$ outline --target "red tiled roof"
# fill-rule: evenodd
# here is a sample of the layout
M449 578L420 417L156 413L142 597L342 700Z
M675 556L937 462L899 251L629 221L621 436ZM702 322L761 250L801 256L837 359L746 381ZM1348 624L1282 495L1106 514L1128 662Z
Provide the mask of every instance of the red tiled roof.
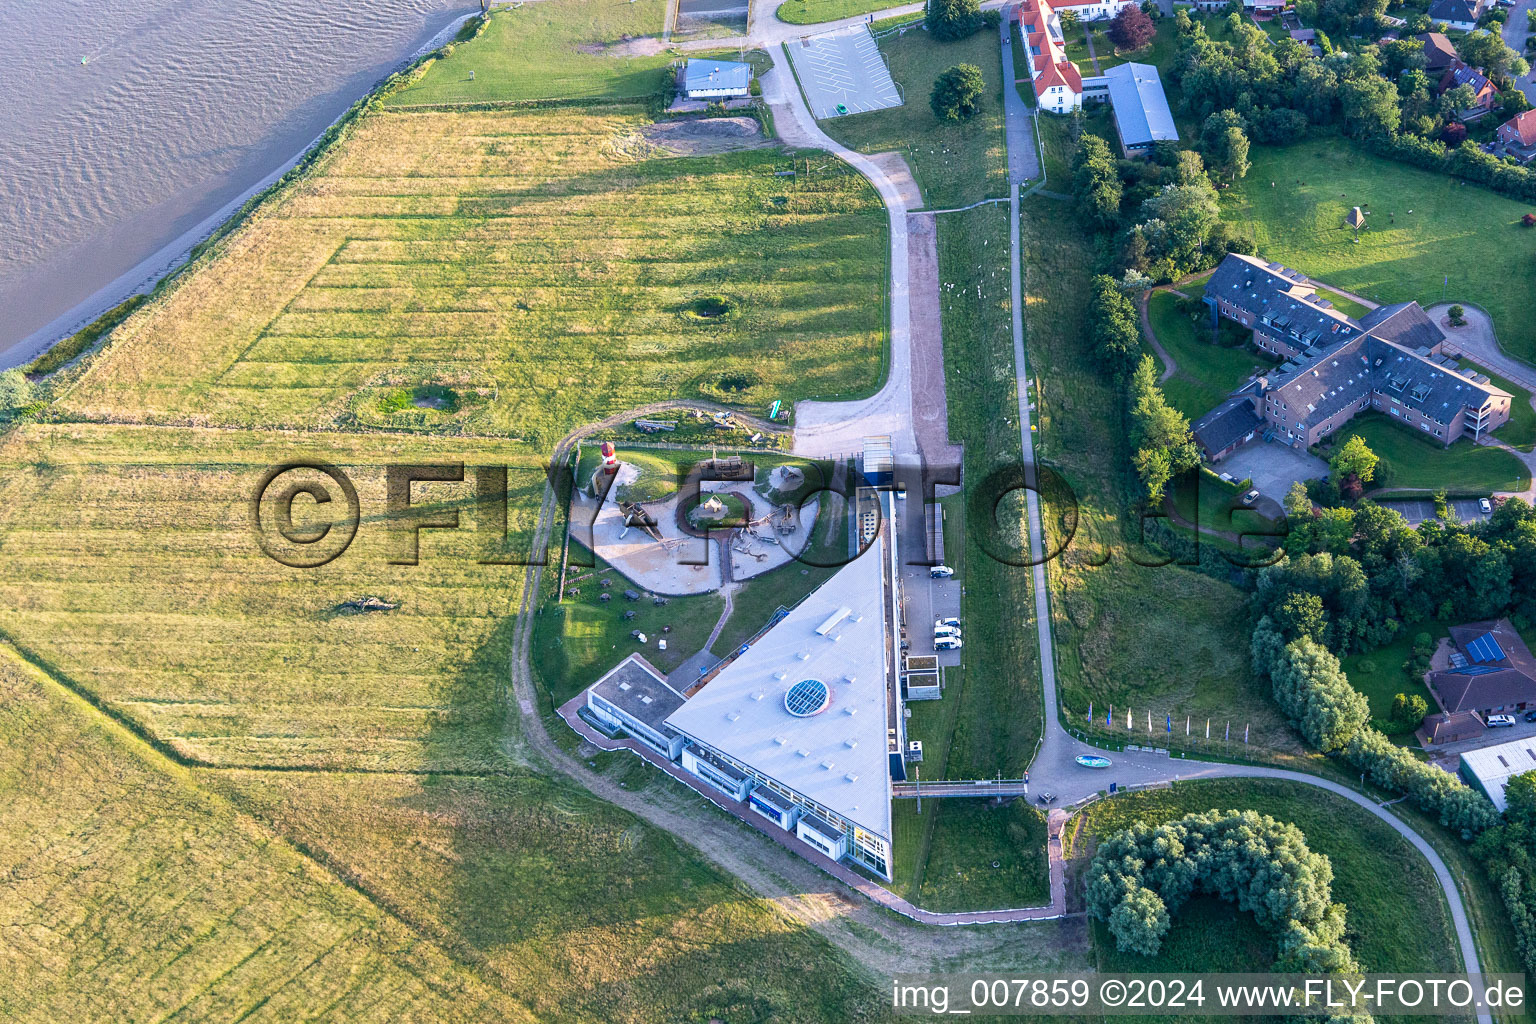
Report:
M1063 61L1047 66L1035 80L1034 85L1037 97L1043 97L1049 87L1060 85L1068 86L1074 93L1081 93L1082 89L1081 76L1074 64L1068 61Z
M1536 109L1522 112L1500 126L1501 133L1507 129L1514 134L1520 145L1525 146L1536 146Z

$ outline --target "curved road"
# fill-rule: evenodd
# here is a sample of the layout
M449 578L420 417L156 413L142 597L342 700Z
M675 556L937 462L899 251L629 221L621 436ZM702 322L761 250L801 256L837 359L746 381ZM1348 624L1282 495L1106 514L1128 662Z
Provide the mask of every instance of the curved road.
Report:
M910 309L908 301L906 207L897 188L873 162L831 140L815 123L790 74L778 65L762 81L779 132L790 145L822 148L839 156L867 177L889 208L891 236L892 351L890 378L875 396L855 403L806 403L796 431L807 430L806 449L816 451L873 433L890 433L898 450L915 452L911 420ZM1462 900L1447 866L1426 840L1381 806L1343 785L1314 776L1269 767L1201 762L1145 753L1116 753L1111 776L1077 767L1076 754L1096 749L1068 734L1053 714L1046 714L1041 745L1030 769L1034 783L1068 802L1093 794L1104 781L1152 782L1197 777L1265 777L1316 786L1342 796L1388 823L1428 859L1447 900L1467 973L1480 973L1474 940ZM531 636L543 566L529 565L514 628L510 667L521 732L534 750L597 794L675 832L675 817L590 770L555 745L536 710L536 691L530 670ZM1013 183L1010 197L1013 336L1021 435L1027 481L1033 484L1036 472L1021 311L1023 295L1019 229L1019 186ZM1057 708L1054 649L1040 507L1034 489L1027 492L1028 531L1034 560L1033 585L1045 708ZM772 17L768 26L755 19L746 45L781 46L786 38L860 23L861 17L814 27L788 26ZM556 492L547 484L531 550L546 550L556 518ZM1064 894L1058 882L1061 852L1056 839L1066 815L1060 810L1052 813L1052 912L1064 912ZM939 924L977 921L978 914L938 915L920 911L909 916ZM596 424L574 430L554 451L555 465L577 439L600 427ZM1038 918L1044 908L984 915L987 920ZM711 851L717 861L733 859L718 848ZM627 412L602 422L621 422L635 414ZM1479 1024L1491 1024L1491 1015L1479 1013ZM854 451L852 444L835 451Z

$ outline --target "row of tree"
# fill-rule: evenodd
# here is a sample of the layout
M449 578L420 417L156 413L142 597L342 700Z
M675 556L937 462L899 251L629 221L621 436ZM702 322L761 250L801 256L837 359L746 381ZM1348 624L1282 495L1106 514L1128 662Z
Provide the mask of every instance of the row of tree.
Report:
M1345 908L1331 900L1332 869L1328 858L1310 850L1299 828L1253 811L1211 811L1159 825L1140 822L1100 842L1087 875L1087 906L1089 913L1106 922L1120 949L1155 956L1170 925L1170 918L1194 895L1212 895L1235 904L1277 937L1279 970L1314 973L1354 973L1359 969L1345 940Z

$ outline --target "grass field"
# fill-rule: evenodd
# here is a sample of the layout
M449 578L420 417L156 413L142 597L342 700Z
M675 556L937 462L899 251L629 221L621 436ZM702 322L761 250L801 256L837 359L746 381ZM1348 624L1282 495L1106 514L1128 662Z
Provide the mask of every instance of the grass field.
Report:
M62 1020L286 1021L300 1018L351 1022L537 1020L529 1009L347 886L200 785L194 777L0 649L0 856L9 867L0 898L0 968L7 980L0 995L0 1015L19 1024L49 1024Z
M1199 324L1178 309L1179 298L1166 291L1156 291L1148 299L1148 318L1155 336L1177 365L1174 375L1162 385L1169 402L1192 422L1209 411L1250 378L1255 371L1273 364L1248 346L1225 348L1211 340L1208 318L1203 316ZM1198 286L1180 288L1197 301L1204 289Z
M789 165L774 148L699 158L659 159L641 134L645 115L633 108L484 111L385 113L365 117L308 177L222 244L216 257L128 320L83 383L63 400L72 415L93 418L330 429L352 425L389 389L439 384L473 400L423 429L520 438L544 452L571 427L644 402L691 396L723 401L762 414L772 401L871 391L882 373L886 218L871 187L837 161L792 180L774 175ZM689 300L721 292L739 303L736 315L721 323L692 323L682 315Z
M1222 194L1222 217L1256 240L1260 255L1378 302L1416 300L1425 305L1449 300L1475 303L1490 312L1503 347L1516 357L1536 361L1536 319L1528 314L1527 299L1536 289L1536 235L1518 223L1529 206L1453 178L1382 159L1345 140L1327 138L1282 148L1254 147L1249 175ZM1357 204L1369 213L1368 226L1355 244L1343 218Z
M1459 969L1460 961L1444 898L1426 859L1392 828L1346 800L1308 786L1274 780L1226 780L1178 783L1170 790L1133 794L1099 802L1084 810L1085 835L1095 837L1118 831L1136 819L1157 823L1208 809L1252 809L1298 826L1311 849L1328 857L1333 867L1333 898L1347 907L1346 939L1366 972L1449 971ZM1274 939L1258 928L1251 917L1216 899L1200 899L1189 905L1190 913L1176 916L1160 956L1153 958L1118 952L1103 926L1095 923L1094 936L1101 971L1270 971L1275 959Z
M946 671L943 699L911 704L910 734L924 743L924 779L1018 776L1027 767L1039 737L1043 713L1028 568L1005 564L981 549L969 509L976 487L998 466L1016 464L1021 455L1009 310L1008 220L1005 209L985 207L939 220L940 280L957 283L942 299L950 439L964 442L966 493L946 499L946 557L964 584L961 614L967 634L962 665ZM1025 802L994 808L977 801L925 801L921 817L911 801L897 801L893 813L902 891L926 910L1028 907L1049 901L1043 819ZM1009 500L999 506L993 550L1024 550L1023 504Z
M629 37L661 34L668 0L633 0L623 3L592 3L585 0L542 0L515 8L497 10L477 38L455 44L452 59L435 61L409 86L387 97L386 103L396 106L587 98L633 99L658 93L664 86L666 68L673 58L667 53L643 57L621 57L603 51Z
M764 0L764 6L770 9L777 6L776 17L785 23L803 25L822 23L876 12L903 5L903 0L782 0Z
M1250 674L1244 594L1229 584L1176 566L1152 567L1134 562L1137 521L1125 508L1129 456L1119 410L1121 401L1094 368L1086 319L1088 280L1079 270L1093 262L1089 240L1071 225L1064 202L1034 197L1023 208L1022 239L1026 271L1026 348L1039 389L1037 456L1060 473L1075 494L1075 517L1065 501L1047 502L1048 551L1068 543L1064 553L1049 563L1061 705L1078 722L1092 702L1100 713L1110 704L1144 715L1214 719L1218 730L1228 718L1237 732L1247 723L1254 748L1290 754L1301 748L1274 707L1267 688Z
M522 774L505 779L234 772L208 781L258 818L346 877L350 883L495 987L527 1005L538 1021L602 1021L642 1024L660 1020L832 1021L880 1019L876 993L858 983L845 959L672 837L584 793Z
M830 137L853 149L869 154L895 150L904 156L920 188L926 208L939 209L964 206L986 198L1007 196L1007 160L1003 121L1001 58L997 34L984 30L958 42L938 43L923 29L915 29L879 40L894 78L902 90L906 102L900 107L825 120L819 124ZM986 85L977 114L967 122L941 123L929 106L928 98L937 76L952 65L969 62L982 70Z
M506 763L499 751L509 611L515 608L523 577L519 567L478 564L492 552L478 529L471 473L463 484L416 484L414 501L459 503L462 529L422 531L418 565L390 565L397 549L385 511L383 468L388 462L484 462L509 464L511 551L525 550L544 473L517 445L445 438L405 438L328 433L303 437L238 431L85 424L25 426L0 440L0 534L4 535L8 571L0 587L0 629L95 699L185 756L216 764L482 770ZM267 467L303 458L337 464L357 485L362 522L347 552L321 568L293 569L264 555L251 531L248 503ZM343 603L369 597L399 605L395 610L349 614Z
M1394 696L1399 693L1422 696L1432 712L1437 708L1435 700L1422 680L1410 678L1403 668L1405 662L1411 657L1414 637L1422 631L1437 640L1448 635L1446 623L1424 622L1405 628L1396 640L1372 651L1345 656L1342 660L1342 666L1352 686L1369 700L1372 716L1381 732L1391 732L1394 727L1389 718Z
M1518 459L1507 451L1473 444L1469 439L1459 440L1447 448L1436 439L1420 437L1418 430L1393 422L1381 413L1367 412L1338 430L1330 439L1335 448L1346 443L1351 436L1360 436L1380 459L1371 488L1387 491L1398 490L1432 491L1443 487L1455 493L1484 494L1493 491L1524 491L1531 483L1530 473Z

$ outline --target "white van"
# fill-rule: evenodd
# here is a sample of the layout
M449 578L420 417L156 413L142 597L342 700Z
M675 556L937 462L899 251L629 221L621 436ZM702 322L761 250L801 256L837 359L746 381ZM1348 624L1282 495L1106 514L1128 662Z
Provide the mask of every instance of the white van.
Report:
M963 641L958 637L950 637L949 636L936 638L934 645L936 650L946 651L951 650L957 650L963 647Z
M930 568L930 574L931 578L943 579L952 577L954 574L954 569L946 565L938 565Z
M942 638L952 638L956 639L960 638L963 634L958 628L950 626L936 626L934 630L934 636L935 640Z

